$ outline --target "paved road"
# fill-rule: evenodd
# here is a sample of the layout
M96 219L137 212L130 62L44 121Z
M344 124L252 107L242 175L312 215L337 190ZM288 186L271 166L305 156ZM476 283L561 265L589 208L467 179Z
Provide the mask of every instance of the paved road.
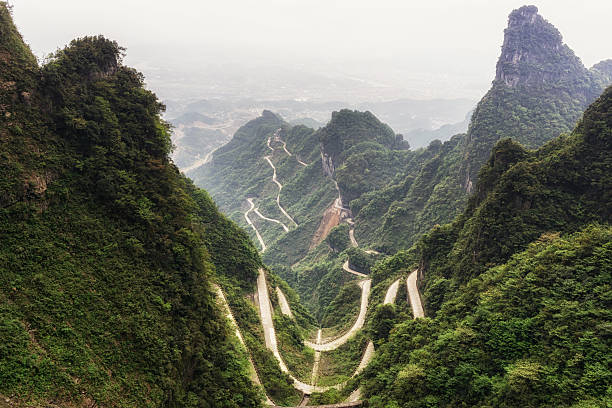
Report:
M318 378L318 374L320 361L321 353L320 351L315 351L313 368L311 378L311 384L316 385L316 382ZM318 328L316 344L320 344L321 340L322 330Z
M358 367L352 377L354 377L363 371L368 364L374 356L375 350L373 342L370 340L367 345L366 349L362 357ZM398 279L390 285L385 295L384 304L390 304L394 303L397 295L400 281L400 279ZM359 400L361 396L360 389L356 389L347 399L346 402L350 402Z
M365 320L372 279L366 279L359 282L359 285L362 290L360 308L359 314L355 323L344 335L330 342L321 344L317 344L307 341L304 342L307 346L312 348L316 351L331 351L336 349L345 343L359 330L363 327Z
M347 259L342 266L345 271L355 275L363 278L367 278L368 275L362 273L350 268L349 264L349 260Z
M417 286L417 277L418 269L416 269L408 276L407 281L407 292L410 303L413 313L414 318L424 318L424 311L422 306L421 301L420 295Z
M272 168L273 170L273 174L272 179L274 183L276 183L279 188L279 191L276 199L277 205L282 213L293 223L297 226L298 225L295 221L285 210L281 205L280 202L280 194L282 190L283 186L282 185L277 179L276 168L270 159L270 156L265 156L264 158L269 164Z
M304 393L309 395L315 392L324 392L332 388L340 389L340 385L329 387L325 387L315 386L301 382L291 375L279 352L272 317L271 307L264 270L260 268L257 283L260 314L266 347L271 351L277 360L282 371L288 374L292 380L295 388Z
M218 298L226 312L226 314L229 319L232 326L235 330L235 334L246 351L248 356L251 379L256 385L263 386L259 378L253 362L247 347L241 334L239 328L235 319L232 313L228 303L220 286L213 284L215 290ZM275 405L271 399L266 395L266 405Z
M280 138L280 134L281 128L278 128L273 135L275 139L276 140L282 143L284 151L286 152L288 156L293 156L293 154L287 149L286 142L284 141ZM305 167L309 165L308 164L302 161L296 156L295 157L296 159L299 164ZM270 150L274 151L274 149L270 146L271 138L272 137L268 138L267 145Z
M281 310L282 314L287 315L285 316L293 317L289 304L284 294L280 288L281 287L276 287L276 291Z
M264 252L266 250L266 246L261 235L255 226L250 219L248 215L250 212L254 210L255 206L252 200L252 198L246 198L250 205L250 207L244 214L244 216L248 224L252 227L256 234L256 236L262 248L260 252Z
M399 286L400 280L401 279L397 279L396 281L391 284L386 293L384 301L384 304L390 304L394 303L396 298Z
M254 208L253 212L261 218L267 221L273 222L279 224L287 233L289 230L289 228L283 223L279 220L267 217L262 214L261 213L258 208ZM253 200L251 199L246 199L249 200Z

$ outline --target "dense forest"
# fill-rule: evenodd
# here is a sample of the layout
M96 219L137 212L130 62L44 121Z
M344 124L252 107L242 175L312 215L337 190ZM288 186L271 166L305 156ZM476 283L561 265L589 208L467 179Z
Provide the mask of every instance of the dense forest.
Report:
M162 118L165 107L145 86L143 74L123 64L124 48L102 36L80 37L39 64L15 27L8 4L0 3L0 406L226 407L295 406L301 403L334 403L359 398L366 407L610 407L612 261L612 59L587 69L533 5L511 12L492 86L473 111L468 131L415 150L370 112L341 109L321 128L293 125L269 109L237 130L232 139L213 153L210 160L185 177L172 162L171 128Z
M612 378L608 369L612 344L607 327L612 317L610 309L612 210L610 196L612 165L609 159L612 148L612 87L608 89L586 112L572 134L557 138L536 151L529 151L508 140L500 141L479 176L479 182L467 208L453 223L435 228L419 241L415 261L420 261L423 273L423 292L429 319L397 322L362 379L371 407L480 406L565 406L605 406L610 403L609 386ZM398 274L393 268L382 268L379 274Z
M181 175L167 157L171 146L169 129L159 116L163 108L154 95L143 87L143 75L121 64L123 50L115 43L102 37L84 37L59 51L41 67L16 31L5 3L0 3L0 170L0 392L3 401L30 406L160 406L259 407L262 393L251 384L246 354L234 336L210 288L213 280L235 281L250 289L261 260L245 233L219 213L209 197Z

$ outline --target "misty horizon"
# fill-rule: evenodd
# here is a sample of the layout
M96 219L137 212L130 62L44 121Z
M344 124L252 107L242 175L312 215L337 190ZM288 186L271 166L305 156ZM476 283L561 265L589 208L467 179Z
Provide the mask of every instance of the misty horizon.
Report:
M217 97L226 98L233 85L240 89L239 97L277 99L285 86L287 99L367 101L371 100L455 98L479 99L491 83L508 15L512 10L530 2L509 0L492 3L479 0L458 3L447 1L411 4L394 1L377 2L375 6L367 1L304 2L271 0L255 4L239 1L221 3L185 1L170 6L163 2L120 2L115 0L99 3L64 0L43 3L33 0L12 1L14 18L26 41L38 57L42 58L77 37L99 34L114 40L127 49L126 62L143 72L150 87L164 99ZM535 3L541 14L563 33L564 39L588 68L606 57L606 51L592 38L611 38L612 28L604 22L612 11L612 5L603 1L590 2L588 12L575 7L575 2L546 0ZM215 92L220 86L212 82L223 83L223 91Z

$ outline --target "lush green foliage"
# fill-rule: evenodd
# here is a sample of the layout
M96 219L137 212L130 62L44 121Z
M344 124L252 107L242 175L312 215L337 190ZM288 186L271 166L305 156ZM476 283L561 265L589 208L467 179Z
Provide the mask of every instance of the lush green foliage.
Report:
M1 93L3 111L0 120L0 249L0 392L19 404L36 405L51 402L69 405L253 407L260 404L261 394L250 381L246 356L222 314L208 283L217 276L252 284L260 259L246 235L219 213L209 197L181 176L168 158L170 140L167 127L158 117L163 106L143 86L143 76L121 64L121 47L99 36L75 40L40 69L16 32L4 3L0 3L1 84L11 83L9 93Z
M607 330L610 320L611 271L610 266L612 229L594 226L566 238L546 234L525 251L516 255L506 264L489 270L456 293L456 302L469 312L462 316L457 314L455 308L443 308L435 320L425 319L404 322L395 327L364 375L364 390L372 407L485 406L511 407L568 406L605 406L610 402L607 390L612 379L608 367L612 360L610 337Z
M373 364L364 373L362 383L371 406L423 407L428 406L604 406L610 403L609 390L610 338L607 328L610 318L612 239L610 197L612 164L609 159L612 148L612 91L611 87L588 109L573 133L556 139L532 153L507 139L498 143L489 161L482 169L476 191L464 213L455 222L434 229L419 242L425 276L423 284L428 318L401 323L388 330L393 321L393 311L377 308L370 327L381 346ZM373 276L378 279L393 279L400 265L410 263L410 254L400 252L374 267Z
M396 143L396 139L395 134L390 127L382 123L370 112L361 112L344 109L337 112L333 112L331 120L327 125L319 130L319 141L321 142L322 150L328 154L332 159L335 165L342 164L348 153L351 148L363 142L373 142L391 149Z

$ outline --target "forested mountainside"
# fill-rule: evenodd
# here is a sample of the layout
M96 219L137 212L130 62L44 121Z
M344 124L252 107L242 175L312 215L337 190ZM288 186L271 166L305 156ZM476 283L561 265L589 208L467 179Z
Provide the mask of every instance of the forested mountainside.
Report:
M251 292L261 260L245 233L218 212L208 195L182 176L168 158L171 145L168 129L158 116L163 107L143 85L143 75L121 64L122 49L115 43L102 37L84 37L59 51L41 67L14 27L6 3L0 2L0 402L8 406L227 407L260 407L263 395L251 381L248 360L213 293L212 281Z
M496 67L496 74L492 87L479 103L474 113L467 135L464 161L462 167L465 188L470 191L472 183L497 140L509 136L528 148L535 148L561 133L569 131L585 109L612 81L612 76L603 67L612 61L603 61L588 71L580 60L568 46L562 42L562 36L556 28L539 15L536 6L524 6L512 12L509 17L508 26L505 30L501 54Z
M456 135L444 143L435 140L427 148L409 151L402 138L368 112L342 110L333 114L330 123L316 131L302 126L292 127L270 111L244 126L227 145L215 152L211 161L192 173L196 184L207 188L223 210L257 237L244 216L253 205L253 224L259 232L266 247L263 259L295 286L315 313L321 313L325 303L339 293L341 266L352 243L333 240L344 235L331 229L345 219L354 218L352 237L363 247L389 254L408 248L435 225L448 223L465 208L475 174L485 161L496 141L508 136L529 148L537 147L571 128L587 105L611 82L609 61L603 61L588 71L562 41L559 32L538 14L534 6L526 6L511 12L492 88L480 102L472 117L468 133Z
M502 138L509 137L529 148L537 148L552 138L572 128L584 110L612 81L610 73L610 60L604 61L587 70L569 47L562 43L561 35L555 27L540 16L535 6L525 6L510 13L494 81L491 88L479 103L473 115L466 135L458 136L441 146L436 143L440 153L416 172L412 172L400 181L350 203L356 222L355 237L387 253L411 246L420 235L436 224L448 223L463 208L479 170L486 161L495 143Z
M234 407L287 406L322 403L359 400L371 407L493 406L498 407L589 407L610 405L612 265L612 86L612 61L603 61L588 71L562 42L559 33L530 5L511 12L494 85L475 110L468 132L414 151L371 112L340 110L320 129L290 125L270 110L246 124L202 166L193 172L195 183L184 177L170 159L169 126L159 116L165 107L145 88L143 75L122 64L123 48L101 36L78 38L40 65L13 25L7 4L0 1L0 398L0 406Z
M522 407L560 406L565 407L597 407L610 405L609 387L612 380L610 372L612 341L609 333L611 284L612 192L612 87L588 108L572 134L558 137L536 151L530 151L509 140L500 141L479 174L479 182L467 208L453 223L437 227L422 238L413 252L400 252L379 265L374 275L376 281L404 274L411 262L419 262L427 319L403 321L389 313L386 324L397 323L379 343L380 350L360 380L371 407L475 406Z

